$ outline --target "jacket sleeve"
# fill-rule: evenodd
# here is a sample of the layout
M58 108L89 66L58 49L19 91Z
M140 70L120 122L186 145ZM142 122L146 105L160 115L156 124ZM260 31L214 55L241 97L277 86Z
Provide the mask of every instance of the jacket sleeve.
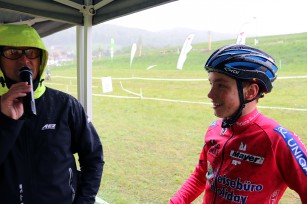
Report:
M181 187L177 193L170 200L169 204L188 204L195 200L204 190L206 185L206 179L207 165L206 160L205 145L200 155L199 163L197 165L194 171Z
M20 134L24 121L25 120L14 120L6 116L0 112L0 166L5 161L7 156L13 147L17 139Z
M274 128L275 133L278 133L278 141L276 141L275 149L274 150L277 164L280 170L282 176L289 188L297 192L303 204L307 204L307 154L306 147L297 135L280 126Z
M104 162L103 157L103 150L101 142L99 137L95 129L92 124L88 119L86 114L80 104L76 104L77 108L73 111L72 115L74 123L71 127L74 129L73 134L75 151L78 154L80 167L80 175L77 188L76 196L74 200L74 204L94 204L96 195L99 189L102 175Z

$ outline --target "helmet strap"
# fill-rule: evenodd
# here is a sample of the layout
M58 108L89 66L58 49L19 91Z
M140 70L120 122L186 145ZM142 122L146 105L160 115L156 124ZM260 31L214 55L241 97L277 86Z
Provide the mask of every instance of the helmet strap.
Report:
M251 101L245 102L247 101L244 101L243 92L243 85L241 81L240 80L236 80L236 81L238 92L240 102L240 106L239 108L233 115L228 118L223 118L222 124L222 128L228 128L233 125L242 114L242 111L245 106L246 103L250 102Z

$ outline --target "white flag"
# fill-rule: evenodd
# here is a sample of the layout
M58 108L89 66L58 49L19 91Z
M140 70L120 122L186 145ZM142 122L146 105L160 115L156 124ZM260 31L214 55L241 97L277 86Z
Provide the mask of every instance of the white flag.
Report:
M130 63L130 68L131 66L133 61L137 48L137 47L136 43L133 43L131 50Z
M193 39L195 35L193 34L189 34L184 43L180 54L177 62L177 69L182 70L183 66L184 63L187 57L188 52L190 52L192 48L191 44Z
M244 31L243 31L241 32L240 32L237 38L237 40L236 44L246 45L245 44L246 35Z
M110 45L110 55L112 60L113 60L114 54L115 41L114 38L111 38Z

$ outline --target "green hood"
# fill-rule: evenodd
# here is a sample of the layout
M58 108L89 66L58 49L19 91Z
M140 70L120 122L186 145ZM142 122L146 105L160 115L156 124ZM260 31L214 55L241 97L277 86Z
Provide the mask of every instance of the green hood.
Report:
M42 82L42 81L44 77L43 73L44 73L47 63L48 57L48 52L42 40L36 30L30 26L24 25L0 25L0 46L4 46L25 47L31 47L40 48L43 52L42 51L42 56L40 68L40 82L34 93L34 98L38 98L45 92L46 88ZM0 95L2 95L8 91L8 88L6 84L0 84ZM4 79L4 75L0 66L0 82L5 81Z

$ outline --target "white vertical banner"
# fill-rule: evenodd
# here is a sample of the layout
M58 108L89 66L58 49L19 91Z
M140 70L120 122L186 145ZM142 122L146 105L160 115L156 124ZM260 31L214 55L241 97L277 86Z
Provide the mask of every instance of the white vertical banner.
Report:
M113 90L112 82L112 78L109 76L107 77L103 77L101 78L102 82L102 89L103 93L105 93L112 92Z
M191 44L194 37L194 34L189 34L184 43L178 59L177 64L177 68L178 70L182 70L183 66L184 63L187 57L188 51L189 53L192 49L192 48Z
M136 43L133 43L131 50L130 63L130 68L131 66L133 61L137 48L137 47Z
M111 38L110 45L110 54L111 60L113 60L114 54L115 41L114 38Z

